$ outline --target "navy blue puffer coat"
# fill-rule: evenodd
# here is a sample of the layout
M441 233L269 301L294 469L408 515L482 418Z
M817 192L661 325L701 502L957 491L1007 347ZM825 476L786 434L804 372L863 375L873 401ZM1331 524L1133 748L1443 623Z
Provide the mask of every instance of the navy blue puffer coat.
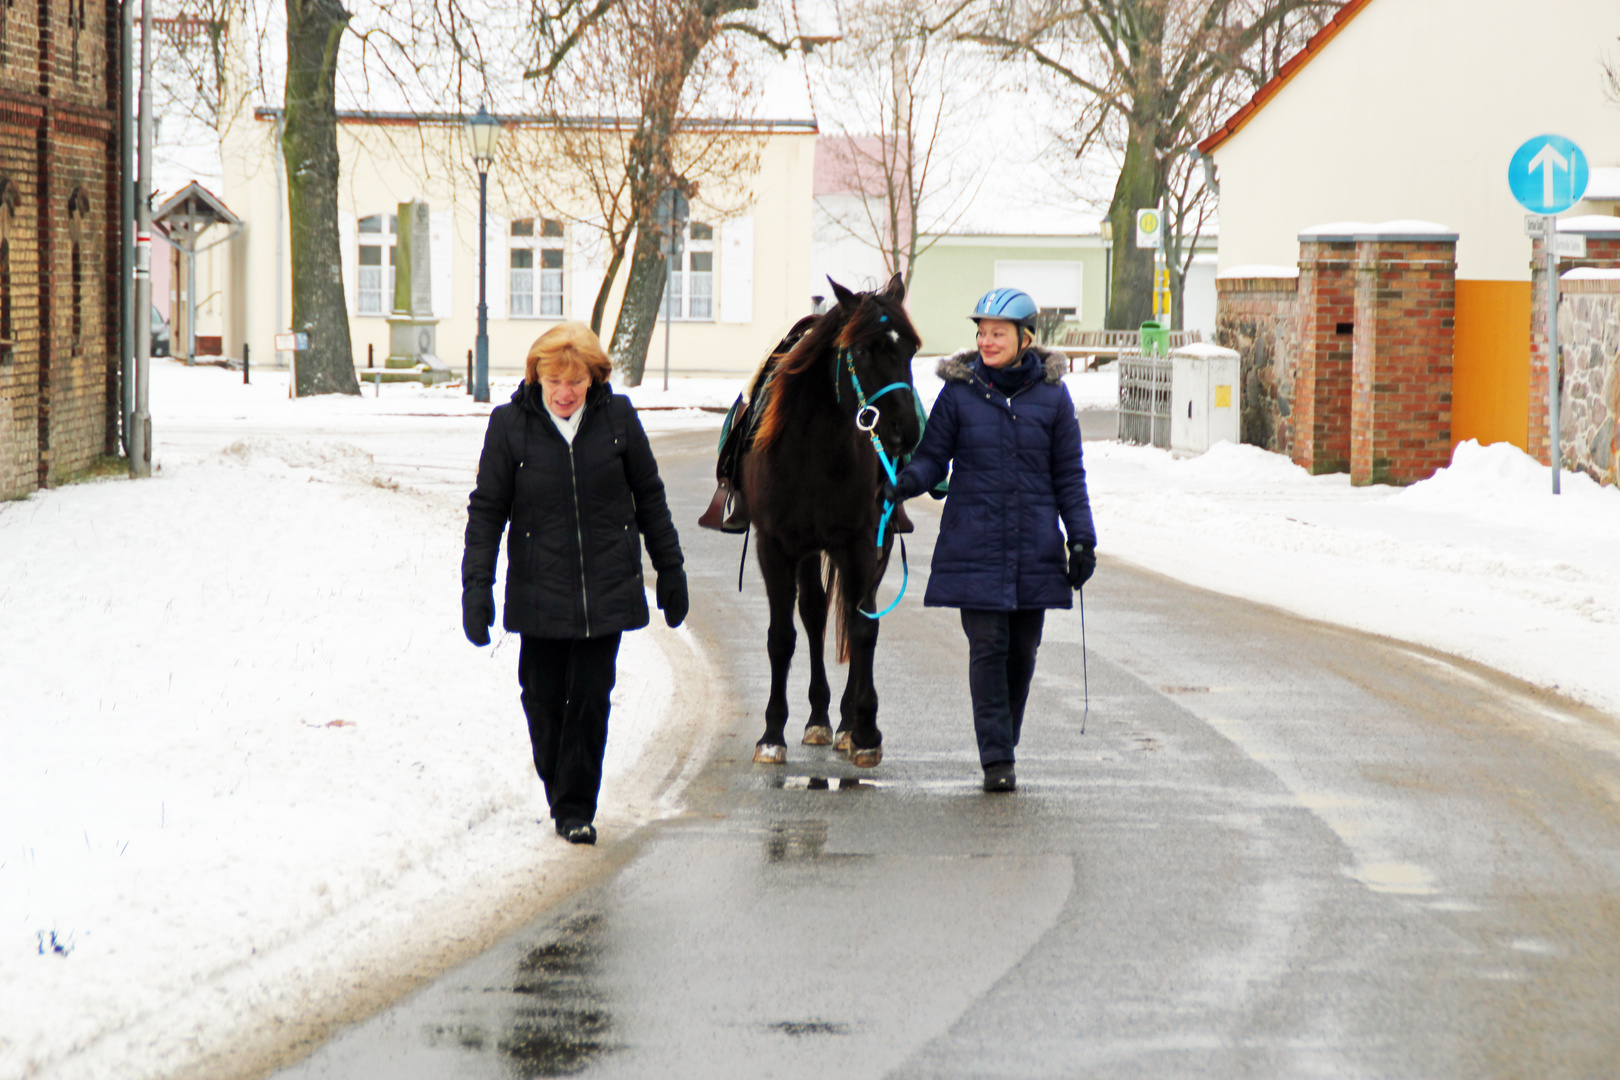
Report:
M1087 495L1080 434L1071 397L1061 381L1067 362L1060 354L1035 349L1044 373L1007 396L992 384L976 351L966 350L941 362L938 370L945 384L929 416L923 438L904 474L914 479L921 491L933 488L954 464L925 599L925 605L988 610L1072 607L1072 592L1065 577L1068 540L1095 547L1096 538Z

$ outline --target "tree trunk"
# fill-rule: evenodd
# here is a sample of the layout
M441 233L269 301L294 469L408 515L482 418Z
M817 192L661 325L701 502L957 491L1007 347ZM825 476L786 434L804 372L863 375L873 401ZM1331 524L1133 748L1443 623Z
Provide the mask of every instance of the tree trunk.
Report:
M1136 329L1142 322L1152 319L1154 251L1136 246L1136 210L1157 207L1162 190L1161 168L1154 145L1153 132L1132 121L1129 127L1123 162L1108 215L1113 231L1113 252L1109 300L1106 326L1110 329Z
M592 310L591 330L600 337L606 308L615 279L623 261L625 244L622 240L613 247L611 259L604 273L604 277Z
M633 387L641 384L653 330L658 320L669 265L660 251L660 234L650 221L637 231L626 288L616 323L610 355L613 366L622 373L624 385Z
M342 35L351 16L338 0L286 0L288 61L284 98L285 120L282 148L287 173L292 289L292 329L308 336L308 349L295 353L296 396L330 393L358 394L343 281L338 214L339 157L336 143L335 74Z

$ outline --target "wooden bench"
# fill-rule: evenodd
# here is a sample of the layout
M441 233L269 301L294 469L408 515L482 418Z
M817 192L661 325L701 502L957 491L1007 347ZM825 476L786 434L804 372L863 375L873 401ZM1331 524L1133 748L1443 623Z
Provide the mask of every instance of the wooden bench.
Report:
M1071 372L1076 370L1075 361L1082 360L1081 370L1093 370L1116 359L1122 351L1139 349L1140 333L1134 330L1099 330L1070 327L1059 330L1049 346L1064 353L1069 359ZM1200 331L1169 331L1168 347L1173 349L1202 340Z

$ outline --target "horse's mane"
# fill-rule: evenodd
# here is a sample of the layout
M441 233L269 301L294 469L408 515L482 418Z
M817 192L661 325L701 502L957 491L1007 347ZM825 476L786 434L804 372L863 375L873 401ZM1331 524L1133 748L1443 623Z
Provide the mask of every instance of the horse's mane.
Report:
M876 315L894 319L893 327L905 330L914 340L916 336L900 302L886 302L881 293L861 293L839 303L818 318L775 364L759 424L754 437L754 449L765 450L785 429L790 408L788 387L837 349L853 347L861 341L884 332Z

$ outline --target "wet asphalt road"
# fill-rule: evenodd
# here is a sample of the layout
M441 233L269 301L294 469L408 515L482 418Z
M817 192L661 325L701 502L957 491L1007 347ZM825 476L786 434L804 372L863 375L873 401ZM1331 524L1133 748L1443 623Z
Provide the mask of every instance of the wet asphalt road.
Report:
M829 752L792 745L785 768L750 764L768 686L762 585L752 564L737 596L738 541L692 527L709 490L711 435L662 436L656 444L689 557L696 625L729 683L719 751L687 794L690 813L630 838L604 836L602 878L508 941L277 1076L291 1078L770 1077L1590 1077L1615 1073L1620 1038L1620 723L1471 665L1181 586L1105 558L1086 595L1089 666L1083 668L1079 612L1049 617L1020 754L1017 794L981 794L967 703L964 642L954 613L920 606L938 505L918 499L907 602L884 621L878 659L885 761L862 775ZM790 735L805 719L803 665L796 668Z

